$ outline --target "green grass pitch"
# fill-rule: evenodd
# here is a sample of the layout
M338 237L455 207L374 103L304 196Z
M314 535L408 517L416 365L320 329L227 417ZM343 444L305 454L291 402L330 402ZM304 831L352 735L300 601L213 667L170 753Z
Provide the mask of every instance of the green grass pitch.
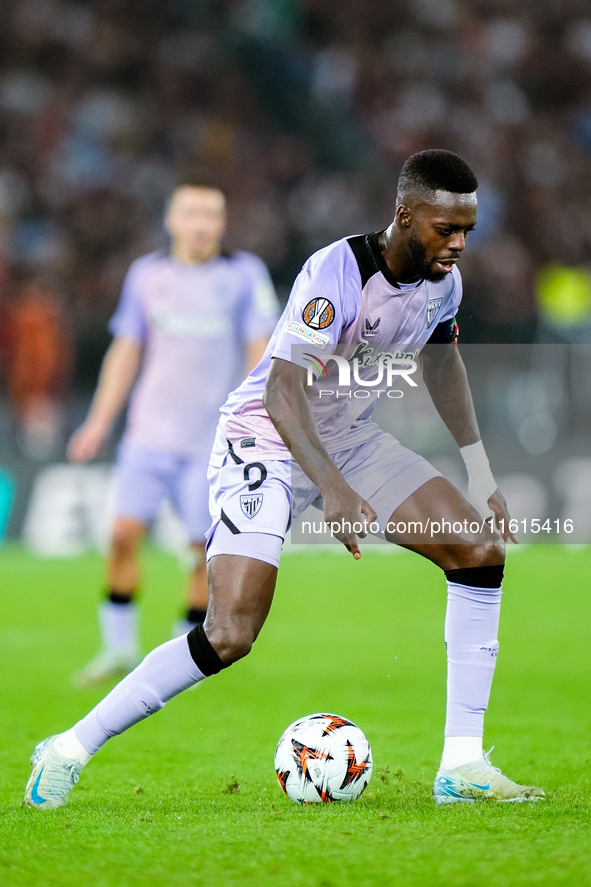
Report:
M405 552L393 557L367 548L362 560L322 553L284 557L273 611L250 657L173 701L161 713L107 744L84 772L65 809L45 813L20 807L31 750L39 739L70 726L101 698L103 692L74 690L69 677L96 649L95 605L102 572L99 557L44 562L6 545L0 552L2 619L0 630L0 812L0 885L120 886L171 885L318 887L418 885L578 885L591 885L591 750L589 603L591 551L533 546L513 554L507 568L500 638L501 650L486 727L485 746L495 745L493 761L515 779L544 786L549 800L537 804L433 806L429 795L441 748L444 707L445 655L442 634L445 590L441 575L431 564ZM374 775L365 794L354 804L299 807L282 795L273 772L273 751L281 733L292 720L318 710L334 711L359 723L373 746ZM167 639L177 608L181 578L173 557L146 552L142 631L145 649Z

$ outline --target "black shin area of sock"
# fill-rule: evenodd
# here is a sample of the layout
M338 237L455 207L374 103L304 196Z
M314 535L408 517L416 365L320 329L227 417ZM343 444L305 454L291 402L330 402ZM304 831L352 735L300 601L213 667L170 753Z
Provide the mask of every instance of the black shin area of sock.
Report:
M106 598L110 603L124 605L132 603L134 595L134 593L130 592L119 592L113 589L109 589L107 592Z
M224 663L220 658L208 639L206 635L202 624L198 624L187 634L187 639L191 655L196 665L203 675L207 677L218 673L232 663Z
M463 568L445 571L446 578L449 582L475 588L498 588L501 586L504 572L504 565L493 565Z

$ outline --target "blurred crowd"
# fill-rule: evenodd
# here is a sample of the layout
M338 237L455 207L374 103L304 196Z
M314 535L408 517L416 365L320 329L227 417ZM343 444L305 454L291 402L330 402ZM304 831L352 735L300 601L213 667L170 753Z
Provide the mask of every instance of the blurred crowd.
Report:
M348 0L2 0L0 18L0 349L6 378L21 411L40 399L31 388L51 398L71 383L91 385L126 266L140 254L165 245L161 222L164 201L178 171L200 167L215 175L228 194L230 210L229 244L257 252L267 263L284 296L306 255L332 239L386 226L394 213L396 177L407 154L433 146L457 151L472 165L481 183L479 224L461 264L466 289L461 329L468 341L528 342L544 336L590 342L591 282L587 269L591 255L591 10L587 0L390 0L386 3ZM539 274L577 269L582 281L575 310L566 316L539 297ZM22 382L23 342L34 325L45 344L44 367Z

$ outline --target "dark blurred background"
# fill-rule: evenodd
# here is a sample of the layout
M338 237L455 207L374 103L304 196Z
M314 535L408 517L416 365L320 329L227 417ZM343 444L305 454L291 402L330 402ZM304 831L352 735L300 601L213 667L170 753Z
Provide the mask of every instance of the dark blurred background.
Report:
M86 408L109 337L106 330L127 265L138 255L165 245L161 221L164 201L178 171L191 166L209 170L228 193L230 213L229 245L255 251L267 262L283 300L304 259L318 247L345 235L386 227L395 210L395 184L402 162L412 152L435 146L457 151L472 165L480 181L479 224L461 264L466 294L459 321L464 343L591 342L591 8L588 0L390 0L384 3L346 0L4 0L0 6L0 362L2 378L1 452L40 460L63 455L63 442Z

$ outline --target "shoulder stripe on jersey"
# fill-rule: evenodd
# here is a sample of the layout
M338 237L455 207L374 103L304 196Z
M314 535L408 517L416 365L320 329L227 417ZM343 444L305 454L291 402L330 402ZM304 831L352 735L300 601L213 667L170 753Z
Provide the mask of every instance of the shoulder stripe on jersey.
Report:
M368 241L368 235L358 235L346 239L354 255L357 262L361 278L362 289L364 288L369 279L379 272L379 268L377 266Z

